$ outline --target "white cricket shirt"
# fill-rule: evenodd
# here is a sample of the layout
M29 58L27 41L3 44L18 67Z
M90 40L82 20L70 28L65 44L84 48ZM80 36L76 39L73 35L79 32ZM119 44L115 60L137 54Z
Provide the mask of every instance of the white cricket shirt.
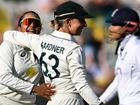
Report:
M137 37L133 35L127 35L123 40L120 45L118 51L118 57L115 68L115 74L116 76L114 80L111 84L103 94L102 96L101 94L100 100L104 102L105 103L111 99L114 95L117 91L118 92L119 100L120 105L140 105L140 70L140 39Z
M20 46L7 41L4 41L0 46L0 100L4 98L3 97L8 99L5 101L5 105L9 104L12 101L18 104L19 105L25 105L23 104L29 105L33 105L33 104L35 101L35 96L30 94L31 91L34 85L38 84L38 82L42 73L41 73L37 60L34 58L33 53L33 52L26 48L24 48ZM12 100L10 101L8 103L8 100Z
M74 94L79 93L85 100L88 104L93 105L97 105L100 103L97 101L97 97L90 87L86 79L86 73L84 61L83 52L82 48L75 42L73 37L70 35L69 34L57 31L55 31L50 35L39 35L41 36L35 35L28 35L27 33L23 33L15 31L8 31L4 33L4 39L7 40L12 41L12 42L26 46L32 49L35 53L40 59L40 63L44 72L44 74L46 82L49 81L56 86L56 91L57 91L56 95L59 94ZM53 97L52 100L53 102Z

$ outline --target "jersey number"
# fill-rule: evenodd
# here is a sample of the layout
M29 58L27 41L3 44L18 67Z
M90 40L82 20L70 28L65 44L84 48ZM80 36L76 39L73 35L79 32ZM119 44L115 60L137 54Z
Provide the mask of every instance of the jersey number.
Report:
M57 70L58 64L59 66L59 60L57 56L53 54L48 57L49 61L50 60L54 59L55 61L55 63L53 67L52 65L52 70L56 71L55 72L55 76L51 77L53 76L47 72L49 71L47 65L47 64L43 59L43 57L47 54L44 52L42 52L40 59L40 64L43 70L43 65L45 68L46 69L42 71L44 71L44 75L48 77L52 80L52 79L57 78L60 76L60 72Z

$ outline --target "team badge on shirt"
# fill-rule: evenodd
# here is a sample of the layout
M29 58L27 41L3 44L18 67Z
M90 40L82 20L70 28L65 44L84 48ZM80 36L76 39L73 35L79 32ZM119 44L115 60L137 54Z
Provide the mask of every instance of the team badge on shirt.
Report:
M29 78L31 78L37 74L37 69L35 67L31 67L27 69L26 74Z

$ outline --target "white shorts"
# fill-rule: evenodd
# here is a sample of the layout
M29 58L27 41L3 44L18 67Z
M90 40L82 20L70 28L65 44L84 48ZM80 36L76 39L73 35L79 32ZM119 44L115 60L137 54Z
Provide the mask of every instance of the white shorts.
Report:
M55 96L51 98L51 101L48 101L47 105L84 105L83 100L79 94L56 94Z

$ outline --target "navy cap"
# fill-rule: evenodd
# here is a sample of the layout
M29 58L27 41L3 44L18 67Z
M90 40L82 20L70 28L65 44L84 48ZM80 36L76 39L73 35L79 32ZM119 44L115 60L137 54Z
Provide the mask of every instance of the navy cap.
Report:
M107 23L118 24L124 25L128 22L130 21L133 22L139 23L139 17L138 13L134 10L128 7L122 7L124 8L120 8L115 10L114 11L112 14L110 19L106 20Z
M80 18L93 18L93 16L89 15L87 11L80 5L74 2L70 1L66 2L65 2L60 5L55 9L54 13L54 17L57 19L73 18L75 17Z

